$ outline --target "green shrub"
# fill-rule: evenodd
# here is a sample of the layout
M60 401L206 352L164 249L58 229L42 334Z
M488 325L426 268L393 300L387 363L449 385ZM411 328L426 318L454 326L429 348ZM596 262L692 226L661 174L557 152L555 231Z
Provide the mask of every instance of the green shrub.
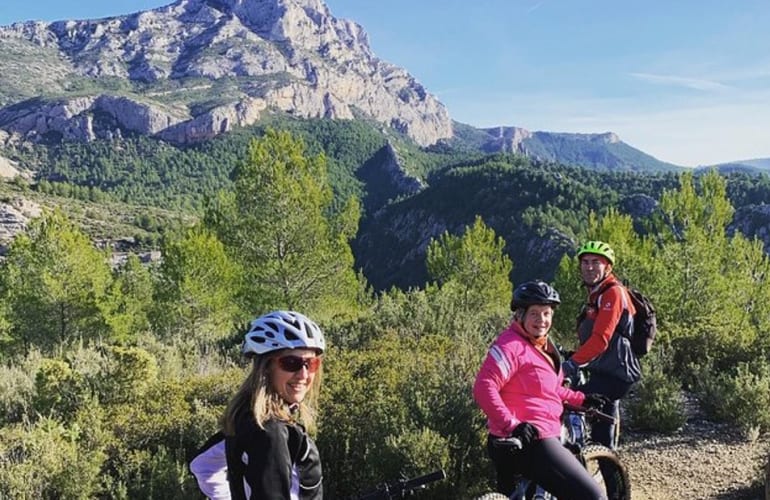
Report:
M0 498L50 498L87 499L96 497L100 488L100 470L105 456L101 445L89 435L92 431L77 424L66 426L49 417L43 417L33 425L16 425L3 427L0 431Z
M402 434L387 436L382 451L383 466L381 470L387 475L397 477L401 475L412 476L425 473L438 468L445 468L449 462L449 444L445 438L431 429L423 428Z
M660 369L653 369L645 373L643 379L637 387L634 397L626 401L626 408L629 413L629 427L640 430L652 430L667 433L673 432L681 428L686 420L680 390L679 382L666 374Z
M318 441L325 471L324 491L332 498L346 498L362 488L390 479L401 471L415 475L440 467L446 467L449 479L435 491L452 492L451 497L464 499L469 490L487 476L482 436L483 423L471 397L471 384L485 347L454 341L449 334L431 335L403 324L396 330L371 328L375 335L358 338L365 343L354 349L331 349L327 352Z
M181 450L170 450L162 446L154 450L130 450L115 463L117 477L121 478L113 486L108 494L110 498L140 499L187 499L194 498L197 487L191 475L188 471L184 454Z
M433 430L425 428L389 436L384 440L384 446L376 449L376 457L371 457L375 468L382 474L381 483L391 483L403 478L411 478L427 474L439 469L446 469L450 463L449 448L448 440ZM420 493L420 498L433 498L442 499L450 497L451 485L446 481L431 484L428 490ZM366 488L366 492L375 489L373 484Z
M159 379L149 385L142 398L108 406L109 424L116 438L108 460L109 467L113 471L110 496L116 498L189 498L197 488L192 477L187 470L187 462L193 451L218 429L218 421L230 396L234 393L245 374L240 369L232 369L213 374L194 376L189 375L183 379Z
M156 360L149 352L141 348L133 347L112 346L108 348L110 363L109 372L105 374L101 384L103 392L102 397L104 401L113 402L123 402L132 401L145 395L151 385L157 381L159 369Z
M0 425L10 423L19 422L25 415L29 415L35 393L35 382L29 371L22 366L14 365L5 365L0 367Z
M88 391L82 376L73 370L65 360L47 358L42 360L35 378L36 394L34 398L34 407L37 412L43 415L59 417L67 421L74 415L79 405L87 398Z
M717 420L734 423L747 438L754 438L760 433L770 430L770 363L763 359L759 359L751 363L739 363L734 370L704 377L698 387L698 395L707 413Z

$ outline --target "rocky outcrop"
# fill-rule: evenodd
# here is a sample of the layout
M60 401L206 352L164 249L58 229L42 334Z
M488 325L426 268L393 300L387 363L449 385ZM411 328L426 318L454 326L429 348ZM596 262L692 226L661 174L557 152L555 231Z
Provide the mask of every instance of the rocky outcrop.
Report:
M217 135L230 131L236 126L246 126L256 122L259 118L262 111L266 109L266 102L262 99L253 99L249 98L234 104L218 107L210 111L165 129L158 134L161 138L173 143L182 144L194 143L213 138Z
M420 179L408 173L404 168L399 154L389 141L360 167L356 174L359 180L368 187L363 202L366 213L375 213L392 201L404 197L416 194L425 187L425 183Z
M11 179L22 174L17 167L16 163L4 157L0 156L0 178Z
M19 134L27 138L48 137L53 133L58 134L63 140L88 141L102 137L116 129L143 134L153 135L182 120L180 118L168 113L155 106L123 97L103 95L98 97L82 97L49 101L33 99L0 110L0 127L9 132ZM97 126L100 121L104 126Z
M499 127L482 129L489 134L490 139L483 148L487 151L514 152L523 153L524 149L522 146L523 141L531 137L533 133L528 130L517 127L504 127Z
M728 235L733 236L737 231L750 238L756 238L763 242L764 246L766 252L770 253L770 205L762 204L758 205L747 205L736 210L731 223L727 229Z
M43 208L35 202L23 197L14 197L0 204L0 257L5 256L12 241L18 234L26 230L31 219L39 217L43 212ZM124 264L130 255L136 255L142 263L159 262L162 254L157 250L136 252L136 240L132 237L107 240L99 239L92 241L97 248L110 250L109 262L114 268Z
M55 51L57 64L70 64L58 80L73 82L76 97L67 95L35 105L28 99L23 106L11 106L0 111L0 127L35 138L55 131L67 139L82 140L108 135L114 128L158 135L180 143L209 138L237 126L252 123L266 110L275 109L306 118L322 117L344 119L364 115L412 137L418 144L429 145L452 135L452 125L445 107L406 71L377 58L370 49L366 33L354 22L335 19L321 0L179 0L165 7L129 15L96 20L19 23L0 29L0 54L8 43L38 48L41 54ZM128 82L121 94L97 92L85 96L77 83L85 77L94 79L95 85L108 79ZM97 112L104 112L114 120L98 120ZM35 86L30 86L28 98L36 96Z
M555 228L549 226L541 237L529 239L526 244L526 248L525 255L530 256L531 261L529 265L548 266L552 269L556 269L560 260L564 254L575 248L575 243L569 236Z
M620 202L620 207L621 211L630 215L634 221L636 220L648 218L655 211L659 204L657 200L648 195L638 193L624 197Z
M25 230L30 219L39 216L41 212L40 206L35 203L25 199L18 198L10 201L0 203L0 255L5 255L8 245L17 234Z
M398 154L389 141L384 148L384 162L380 165L395 186L400 195L412 195L418 192L425 187L425 183L418 178L410 175L404 169Z

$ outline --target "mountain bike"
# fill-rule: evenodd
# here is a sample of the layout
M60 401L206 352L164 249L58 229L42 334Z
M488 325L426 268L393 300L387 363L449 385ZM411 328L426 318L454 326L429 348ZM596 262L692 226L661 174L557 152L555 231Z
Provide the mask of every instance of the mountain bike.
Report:
M423 489L429 484L446 478L446 472L441 469L428 474L409 479L402 478L381 484L371 491L356 497L355 500L388 500L404 498L413 494L416 490Z
M573 453L596 481L600 484L610 500L631 500L631 489L628 473L615 452L607 447L588 441L588 425L587 420L600 419L610 422L615 421L614 417L592 409L565 404L565 410L562 416L562 444ZM516 488L509 497L499 493L488 493L476 498L476 500L557 500L556 496L549 493L540 486L523 477L519 477ZM513 450L522 449L522 443L518 438L513 437L499 440L497 445L509 447Z

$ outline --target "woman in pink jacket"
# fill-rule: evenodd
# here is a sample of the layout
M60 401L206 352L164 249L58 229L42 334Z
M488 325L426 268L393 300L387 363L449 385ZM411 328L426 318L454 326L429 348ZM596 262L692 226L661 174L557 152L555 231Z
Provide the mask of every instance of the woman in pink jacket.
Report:
M561 301L554 288L542 281L530 281L522 284L515 289L511 306L515 317L510 326L500 334L489 350L476 379L473 390L474 398L488 418L488 452L495 466L498 491L509 496L515 488L516 475L520 475L537 483L559 498L582 499L602 499L607 497L573 454L560 443L562 403L599 407L607 401L603 395L585 394L564 387L560 355L548 336L555 308ZM513 436L519 439L523 446L520 450L494 445L497 439Z

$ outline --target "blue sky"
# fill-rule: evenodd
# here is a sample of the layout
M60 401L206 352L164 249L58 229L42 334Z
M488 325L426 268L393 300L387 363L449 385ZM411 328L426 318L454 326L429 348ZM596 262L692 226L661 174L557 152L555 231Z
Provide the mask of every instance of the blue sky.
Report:
M763 0L690 0L631 2L603 0L326 0L333 15L354 20L364 27L375 55L406 69L446 105L453 119L479 127L510 125L537 131L596 133L613 131L624 141L662 160L685 166L705 165L736 160L770 157L770 2ZM49 20L95 18L129 13L169 4L172 0L81 0L72 3L59 0L0 0L0 25L31 19Z

